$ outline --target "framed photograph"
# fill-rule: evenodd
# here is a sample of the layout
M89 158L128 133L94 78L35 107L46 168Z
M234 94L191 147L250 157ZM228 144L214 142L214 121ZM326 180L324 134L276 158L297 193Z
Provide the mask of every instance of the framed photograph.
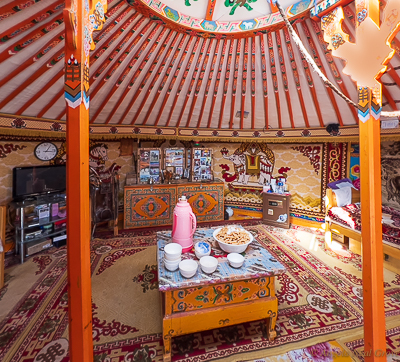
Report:
M175 175L179 175L182 179L183 175L186 162L186 155L185 148L165 148L164 151L164 168L169 171L173 171L171 172Z
M193 155L191 165L191 181L195 182L212 181L213 179L213 172L212 153L212 149L204 148L194 148L192 152Z
M153 183L160 183L161 177L160 178L161 168L161 155L162 157L161 149L155 148L138 148L138 184L148 184L151 178L153 179Z

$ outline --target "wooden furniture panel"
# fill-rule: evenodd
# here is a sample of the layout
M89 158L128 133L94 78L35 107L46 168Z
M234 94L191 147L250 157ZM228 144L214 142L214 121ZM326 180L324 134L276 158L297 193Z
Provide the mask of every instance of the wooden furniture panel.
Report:
M124 192L124 229L154 226L172 225L173 208L177 201L176 194L176 185L148 185L150 186L125 187Z
M192 209L196 216L198 222L224 220L224 183L213 183L211 184L197 184L177 185L177 194L179 199L183 195L185 195L192 208Z
M174 207L182 195L186 196L196 216L198 222L224 220L224 182L203 184L193 183L184 184L146 185L125 186L124 190L124 229L134 228L158 226L172 225Z
M349 250L357 254L362 255L362 241L361 232L340 224L328 216L329 209L337 206L336 197L332 189L326 189L326 199L327 197L326 206L325 231L325 247L331 250L332 240L335 239L331 236L335 233L343 235L349 238ZM399 264L397 259L400 259L400 249L390 245L383 243L383 253L389 256L391 260L396 259L395 263ZM360 202L360 192L357 190L352 190L352 203ZM400 268L394 269L392 266L393 263L389 263L385 260L384 267L397 273L399 272Z

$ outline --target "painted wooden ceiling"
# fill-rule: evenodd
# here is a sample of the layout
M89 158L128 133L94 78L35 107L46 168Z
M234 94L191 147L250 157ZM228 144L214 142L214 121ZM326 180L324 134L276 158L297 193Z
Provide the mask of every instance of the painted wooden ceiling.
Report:
M94 34L96 49L91 53L90 76L90 123L97 124L167 127L258 129L319 128L335 122L343 126L357 124L357 110L327 87L304 59L280 18L266 10L260 16L260 7L253 13L249 10L229 21L227 14L208 16L205 10L197 16L184 14L185 0L177 11L170 3L111 0L106 15L107 19L102 31ZM0 0L0 113L19 116L61 120L66 118L64 94L64 43L63 0ZM320 23L309 18L309 9L313 4L304 1L299 5L282 2L289 16L293 8L297 12L293 26L320 69L343 94L357 103L356 85L342 71L344 64L340 59L334 59L326 48ZM392 43L397 51L381 81L383 85L383 111L397 111L400 100L400 35ZM345 7L344 28L354 42L356 16L353 3ZM155 3L159 10L153 9Z

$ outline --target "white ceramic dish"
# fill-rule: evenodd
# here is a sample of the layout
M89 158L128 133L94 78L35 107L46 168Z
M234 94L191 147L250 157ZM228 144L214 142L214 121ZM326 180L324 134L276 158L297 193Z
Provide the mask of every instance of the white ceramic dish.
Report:
M199 259L205 256L209 256L211 252L211 247L210 243L204 241L200 241L195 244L195 254L198 259Z
M179 259L171 261L166 259L164 259L164 265L167 270L171 271L175 271L179 268L179 264L181 261L181 257L179 257Z
M205 273L209 274L213 273L216 269L218 265L218 259L214 257L210 256L204 256L200 258L200 264L201 268Z
M240 254L236 253L229 253L227 257L228 260L230 265L235 268L239 268L243 265L244 261L245 258Z
M219 240L216 235L219 233L222 228L218 228L214 230L213 235L214 239L219 243L220 248L224 251L228 253L240 253L246 250L247 246L254 240L253 235L245 229L241 229L244 231L248 234L250 239L251 240L246 243L242 244L228 244L224 242Z
M172 261L178 260L181 256L182 252L182 247L180 244L176 243L170 243L164 246L164 259Z
M184 260L179 263L179 270L183 277L184 276L186 278L190 278L194 276L196 273L198 268L198 264L195 260L189 259L185 260Z

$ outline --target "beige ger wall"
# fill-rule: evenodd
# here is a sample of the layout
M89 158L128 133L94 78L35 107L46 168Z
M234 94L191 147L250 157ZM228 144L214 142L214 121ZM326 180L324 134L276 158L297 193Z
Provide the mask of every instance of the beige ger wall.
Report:
M201 142L198 146L212 149L214 178L225 181L225 207L229 209L230 219L258 219L262 217L262 182L267 178L285 178L291 194L290 216L292 222L300 224L313 224L313 222L323 222L324 212L323 199L326 183L345 177L347 168L347 143L296 143L232 142L222 143ZM140 141L132 139L106 141L90 140L90 165L98 170L106 171L114 164L119 165L120 183L120 203L123 204L123 190L127 174L134 172L135 157L138 147L157 147L163 149L169 147L191 147L194 143L174 141L161 138L157 140ZM42 162L34 156L35 147L44 140L39 141L30 141L18 140L0 141L0 204L6 204L12 201L12 169L16 167L65 162L65 140L49 140L58 147L58 155L50 162ZM269 168L267 174L266 164Z

